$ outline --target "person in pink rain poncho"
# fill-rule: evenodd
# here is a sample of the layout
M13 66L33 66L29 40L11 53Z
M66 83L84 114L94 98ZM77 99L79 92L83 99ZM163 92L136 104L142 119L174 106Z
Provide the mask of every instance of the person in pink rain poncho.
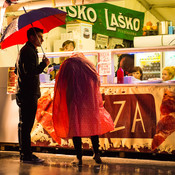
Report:
M91 137L92 145L93 145L94 157L93 157L97 164L102 162L100 157L99 150L99 136L110 131L114 130L114 125L110 115L103 106L102 98L99 89L100 83L98 74L97 74L95 66L89 61L86 58L83 54L79 53L79 54L74 55L70 58L66 59L62 64L58 73L55 80L54 96L53 103L53 122L56 133L58 137L63 138L72 138L75 150L77 155L77 160L73 162L81 166L82 162L82 146L81 137Z

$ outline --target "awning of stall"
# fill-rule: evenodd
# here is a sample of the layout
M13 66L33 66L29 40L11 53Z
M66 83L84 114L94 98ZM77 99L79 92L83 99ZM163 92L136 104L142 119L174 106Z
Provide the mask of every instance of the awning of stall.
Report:
M96 32L95 30L95 26L94 24L93 31L93 32L102 34L107 35L113 37L132 40L134 36L138 36L142 35L143 20L144 22L144 27L148 20L152 22L154 26L158 23L156 22L165 21L171 21L174 26L175 24L175 19L172 14L174 14L175 10L175 0L168 0L164 1L154 0L114 0L116 1L108 0L3 0L3 2L7 1L11 1L14 3L10 4L12 5L7 7L5 15L8 19L7 20L7 25L16 17L20 15L24 12L22 7L25 6L26 10L30 10L35 9L39 7L65 7L77 5L84 5L89 6L89 4L100 3L109 3L108 7L110 4L115 5L119 7L127 9L131 9L131 11L125 13L129 13L133 14L133 16L132 20L135 19L135 16L141 17L140 13L134 16L135 11L141 12L145 14L145 15L144 19L138 19L142 22L141 23L139 30L133 34L130 33L135 30L132 30L128 35L126 32L122 34L117 34L121 32L118 32L119 28L112 33L112 31L101 32L98 30L106 31L103 29L107 26L99 28ZM113 19L113 24L118 22L116 22L117 21ZM106 8L103 6L98 8ZM4 4L2 3L0 5L1 6ZM121 31L123 32L123 28ZM119 12L122 11L121 9ZM125 9L124 12L126 11ZM130 15L129 18L131 17ZM116 26L117 28L117 23Z
M174 26L175 22L175 19L173 15L175 12L175 0L168 0L164 1L154 0L106 0L2 0L0 3L0 9L2 8L5 1L10 1L14 2L11 4L12 5L7 7L6 12L6 17L8 17L8 19L7 23L14 19L15 16L18 16L24 13L22 7L25 6L26 10L30 10L35 9L41 7L59 7L77 5L86 5L94 3L109 3L115 5L133 10L139 11L145 13L144 24L145 25L148 21L152 21L155 26L157 22L164 21L171 21Z
M152 14L160 21L172 21L173 24L175 24L175 19L173 14L175 13L175 0L168 0L164 1L156 0L137 0L139 3L145 7L147 11L148 11Z
M175 23L175 19L173 15L175 11L175 0L167 0L165 1L155 0L113 0L16 0L16 3L19 5L12 6L14 7L10 10L9 11L13 12L17 11L16 9L20 7L25 5L26 7L34 9L34 8L38 8L38 5L40 5L40 7L45 6L53 6L51 7L57 6L55 7L61 6L65 6L78 5L96 3L102 3L107 2L112 3L118 5L125 6L125 8L131 8L135 6L138 6L138 3L143 6L144 6L146 10L145 12L149 12L148 11L152 14L160 21L171 21L174 23ZM0 7L2 7L4 2L2 0L0 3Z

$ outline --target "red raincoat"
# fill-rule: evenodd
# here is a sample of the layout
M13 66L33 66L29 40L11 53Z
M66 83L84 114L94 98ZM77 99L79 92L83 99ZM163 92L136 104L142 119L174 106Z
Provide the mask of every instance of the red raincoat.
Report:
M76 57L72 57L64 61L60 68L60 70L56 78L55 86L54 90L53 111L53 122L56 133L58 137L64 138L68 138L77 136L82 137L86 137L96 135L101 135L110 131L114 130L114 125L110 115L103 106L102 98L99 89L99 77L94 66L85 58Z

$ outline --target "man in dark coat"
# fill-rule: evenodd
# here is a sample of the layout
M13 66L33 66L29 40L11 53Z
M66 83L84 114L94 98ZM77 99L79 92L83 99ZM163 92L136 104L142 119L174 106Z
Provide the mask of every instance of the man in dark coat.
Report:
M16 98L17 103L19 107L19 118L18 133L20 152L20 160L23 162L40 163L44 161L45 160L40 159L36 156L32 154L31 147L31 138L30 133L32 129L34 123L36 111L37 109L37 103L38 99L40 96L40 87L39 74L43 72L44 68L49 65L50 61L45 57L43 57L42 62L41 61L39 65L39 60L37 52L37 47L41 46L41 44L44 40L43 39L43 30L38 28L30 28L27 32L27 36L28 40L25 45L24 45L20 51L20 53L16 63L16 73L18 77L18 82Z

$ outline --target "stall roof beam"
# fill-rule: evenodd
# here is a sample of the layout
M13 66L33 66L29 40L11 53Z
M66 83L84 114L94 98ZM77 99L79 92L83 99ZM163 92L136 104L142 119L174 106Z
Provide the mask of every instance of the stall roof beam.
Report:
M154 8L175 8L175 3L170 3L172 4L153 4L151 5L153 9Z
M160 21L166 21L166 19L158 12L157 11L154 7L155 6L150 4L145 0L136 0L142 5L144 6L142 7L145 7L147 11L148 11L153 15Z

